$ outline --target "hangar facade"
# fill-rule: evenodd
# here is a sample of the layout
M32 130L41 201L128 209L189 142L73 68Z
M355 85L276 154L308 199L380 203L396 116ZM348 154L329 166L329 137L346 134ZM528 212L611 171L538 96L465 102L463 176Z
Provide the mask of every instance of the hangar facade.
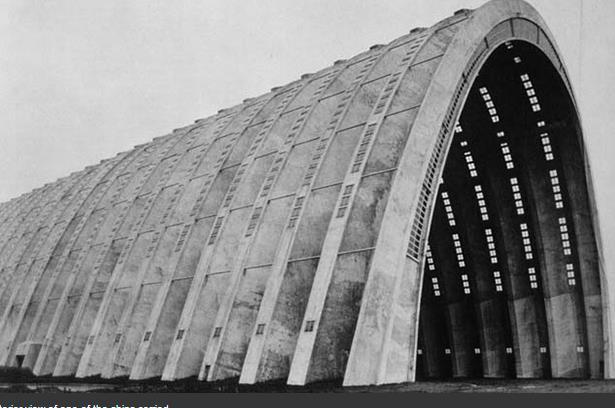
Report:
M385 384L427 378L472 377L507 378L613 378L611 282L603 266L591 175L573 89L554 40L540 15L522 0L494 0L475 10L462 10L429 28L418 28L388 44L376 45L358 55L201 120L0 205L0 365L27 367L38 375L143 379L157 377L170 381L193 376L208 381L237 377L245 384L284 379L291 385L343 379L344 385Z

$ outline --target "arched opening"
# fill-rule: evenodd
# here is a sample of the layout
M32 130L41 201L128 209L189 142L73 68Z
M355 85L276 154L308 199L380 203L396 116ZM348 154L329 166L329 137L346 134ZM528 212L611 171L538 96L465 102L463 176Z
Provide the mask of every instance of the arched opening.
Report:
M578 378L603 376L603 337L598 256L589 198L585 156L578 118L570 95L553 63L535 46L525 41L510 41L499 46L485 62L471 89L457 125L438 190L426 251L421 302L417 356L417 379L478 377L495 378Z

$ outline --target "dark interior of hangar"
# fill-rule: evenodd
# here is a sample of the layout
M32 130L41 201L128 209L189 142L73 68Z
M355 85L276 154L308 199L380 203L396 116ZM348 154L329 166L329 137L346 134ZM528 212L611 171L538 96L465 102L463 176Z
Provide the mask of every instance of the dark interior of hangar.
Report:
M598 378L603 376L603 337L598 257L586 176L586 160L577 115L567 89L548 58L530 43L515 41L499 46L485 63L472 87L455 131L437 196L425 258L417 358L417 379L468 378Z

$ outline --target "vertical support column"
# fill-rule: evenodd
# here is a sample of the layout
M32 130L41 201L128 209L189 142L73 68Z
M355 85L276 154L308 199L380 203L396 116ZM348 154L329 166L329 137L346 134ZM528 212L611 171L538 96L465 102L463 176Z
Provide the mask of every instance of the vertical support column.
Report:
M186 250L186 242L195 230L196 218L205 202L206 197L210 192L216 177L219 173L224 163L229 156L238 138L233 136L224 148L212 169L205 177L203 184L189 215L188 219L184 220L182 229L174 248L172 256L169 260L169 273L164 276L145 326L145 333L141 343L139 344L130 374L130 379L142 379L148 377L147 365L153 343L152 339L159 326L164 306L170 294L171 286L181 258ZM207 152L218 136L235 120L234 116L232 120L225 120L218 123L213 133L211 141L204 146L202 160L206 157ZM256 103L256 109L254 105L247 118L243 121L242 127L248 124L266 102Z
M190 348L199 347L189 343L193 340L194 333L190 333L190 329L193 325L195 314L207 276L210 272L211 263L219 242L219 237L226 224L235 195L237 189L255 159L256 154L276 120L299 90L303 88L303 84L295 84L285 90L285 95L272 114L267 120L251 144L249 151L242 161L224 197L221 207L216 215L214 225L200 259L178 324L178 335L172 345L165 366L162 377L165 380L174 380L180 376L179 369L185 354L190 352ZM199 359L203 357L198 353L198 357ZM209 337L209 333L205 335Z
M140 190L153 171L155 166L151 166L142 173L133 177L138 177L133 196L128 197L125 204L121 207L113 227L100 251L88 280L85 285L74 314L71 320L67 331L57 332L60 328L58 324L62 318L65 307L58 307L54 314L36 362L33 368L33 372L38 375L52 373L56 375L66 375L73 374L81 354L79 336L84 324L83 318L92 300L90 294L106 259L112 251L112 245L116 235L129 212L131 205L138 195ZM152 162L156 162L161 159L170 148L171 139L167 139L158 143L155 152L147 152L138 158L136 164L137 168L144 164L145 160L153 156ZM125 185L115 193L112 202L116 201ZM123 244L122 254L126 249L127 242ZM66 305L65 299L60 303Z
M37 344L35 337L35 333L44 327L42 320L49 305L49 300L55 281L57 281L57 274L54 274L44 292L26 337L26 349L23 350L24 359L23 364L24 367L33 368L38 356L42 344ZM76 240L85 228L85 223L92 215L102 199L109 192L118 176L121 175L138 154L137 150L126 153L122 159L122 163L117 165L108 176L109 181L107 187L98 191L96 195L92 197L90 204L86 210L83 219L83 225L76 227L73 238L66 247L73 249L76 245ZM103 221L103 218L99 218L94 225L92 231L88 237L71 270L56 308L63 308L76 277L80 273L86 258L92 247L93 241L96 236ZM59 263L55 270L59 273L64 267L65 260L63 263Z
M325 379L311 371L315 342L323 315L326 300L336 264L340 247L350 212L349 208L355 199L365 166L367 160L386 113L402 81L403 74L407 72L421 46L429 34L424 33L414 40L415 44L409 48L401 63L391 74L375 106L368 119L358 146L353 154L353 160L345 176L334 215L329 224L313 283L304 318L303 329L299 335L288 378L288 383L294 385L302 385L309 381ZM386 54L392 45L388 46L381 54ZM376 59L369 70L378 62ZM333 350L334 354L340 350Z
M126 261L131 254L136 241L143 225L161 191L165 187L166 183L179 160L177 155L172 158L169 166L163 172L149 196L144 206L140 211L138 219L133 225L125 247L124 247L112 274L96 316L94 323L90 332L89 338L80 360L76 375L78 377L84 377L98 374L100 369L100 358L106 354L110 346L108 336L104 336L103 328L116 291L124 273L126 273L125 269ZM177 144L179 140L171 144L167 151ZM119 341L117 334L112 342ZM141 265L141 270L148 265L146 263Z
M70 224L78 212L85 204L88 199L93 198L79 222L73 231L67 231L72 234L67 243L46 289L41 299L36 299L39 304L37 315L38 319L34 319L34 327L38 326L38 321L43 311L43 307L47 302L56 279L60 275L62 270L66 267L70 254L73 249L78 238L95 208L98 201L102 196L104 190L98 191L95 197L90 197L102 179L128 155L123 155L99 165L95 172L94 177L87 180L87 187L71 209L67 216L63 214L68 220ZM19 344L14 344L28 334L26 333L19 333L30 329L27 327L22 328L26 312L29 306L37 286L50 258L50 255L40 266L29 283L29 285L25 290L25 295L22 299L22 306L18 315L18 323L14 331L9 336L6 352L4 356L5 365L15 352L14 348ZM84 259L86 254L82 250L78 259ZM21 355L25 356L28 350L20 350Z
M156 251L161 250L161 239L167 228L166 219L173 209L174 204L178 201L179 196L184 193L187 182L179 186L166 208L162 217L154 233L154 238L149 247L144 260L140 266L137 277L132 287L128 296L127 303L124 307L115 330L115 337L110 349L104 354L104 360L101 364L101 375L104 379L114 377L115 367L119 359L119 354L126 341L128 332L131 328L128 326L135 310L143 288L143 282L151 266ZM187 172L192 175L196 171L205 155L205 153L213 141L213 133L212 138L208 141L207 145L200 149L198 154L192 162ZM179 251L173 251L167 262L173 266L178 260L179 256ZM192 138L189 143L193 143L196 139Z
M28 245L24 248L28 254L26 255L27 273L21 274L13 288L10 299L2 317L1 336L0 340L2 353L0 357L0 365L11 365L9 358L13 345L13 341L22 323L37 281L37 277L41 274L51 257L53 251L49 251L44 258L44 262L38 262L34 269L34 260L38 254L38 248L32 248ZM104 175L108 169L108 164L99 167L98 171L92 170L75 185L80 189L72 199L66 200L66 207L56 208L55 217L45 219L50 227L54 224L58 217L62 217L66 222L67 228L89 191L94 188L98 179ZM54 248L66 231L55 236L51 246ZM68 252L59 255L61 261L68 257ZM89 184L91 189L80 190ZM23 285L28 286L25 290L21 290ZM15 303L21 301L20 306ZM13 316L9 320L9 313ZM92 180L96 181L92 186Z
M216 336L212 333L208 342L204 358L199 373L199 379L211 381L230 377L241 372L244 356L239 356L235 367L227 367L220 364L220 354L225 342L229 338L242 335L239 333L230 331L229 322L233 308L237 298L246 262L267 207L272 189L291 152L293 144L304 127L317 99L328 86L340 73L341 69L333 69L326 76L324 81L314 93L307 104L303 107L285 140L282 148L277 152L275 161L271 164L264 182L252 207L252 215L238 247L236 260L231 270L231 282L215 318L214 327L221 328ZM290 101L284 106L280 105L280 111L275 113L276 119ZM254 332L252 325L248 331ZM247 326L241 329L248 332Z

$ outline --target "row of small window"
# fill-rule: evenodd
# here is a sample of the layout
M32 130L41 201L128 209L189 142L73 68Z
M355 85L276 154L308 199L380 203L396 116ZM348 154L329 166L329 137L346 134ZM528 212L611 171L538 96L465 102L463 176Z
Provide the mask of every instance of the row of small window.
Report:
M554 169L549 171L549 174L552 186L555 201L555 205L557 209L562 209L564 205L563 204L563 199L562 197L560 183L557 170Z
M464 268L466 266L460 239L458 234L454 233L452 236L458 263L458 264L460 268Z
M525 214L523 202L518 180L515 176L510 179L511 188L513 192L513 196L515 204L516 211L518 215L523 215Z
M474 186L476 198L478 203L482 221L488 221L489 219L486 203L484 197L484 195L482 191L482 187L483 186L479 185Z
M454 215L449 197L448 193L446 192L442 192L441 195L443 202L448 222L451 227L455 226L456 224Z
M434 296L439 297L441 294L438 279L437 277L432 277L432 284Z
M533 112L537 112L541 111L540 105L531 81L528 74L521 75L521 79L523 83L524 88L529 99Z
M493 274L495 286L497 292L503 292L503 286L500 272L498 271L494 271Z
M552 161L554 158L550 139L548 133L543 133L539 136L541 136L541 140L543 148L545 155L545 159L548 161Z
M426 257L428 268L430 271L434 271L435 269L435 265L433 259L433 257L429 244L427 244L426 249Z
M548 348L545 346L540 346L539 350L541 354L545 354L548 352ZM576 350L579 354L584 352L584 346L580 345L576 346ZM506 354L513 354L513 348L511 347L506 347L505 350ZM448 355L452 355L452 351L449 347L444 349L444 354ZM474 354L478 355L481 354L481 349L477 347L475 348L474 349ZM423 355L423 350L418 348L417 353L419 355Z
M526 223L521 223L520 225L522 240L523 238L523 244L526 260L530 260L533 259L533 255L530 237L529 236L529 232L528 227Z
M561 238L564 255L571 255L572 253L567 223L567 220L564 216L558 219L560 231L560 238Z
M507 169L509 169L509 170L514 168L514 164L512 158L510 150L508 143L504 142L500 144L501 149Z
M490 228L486 228L488 229L485 229L485 233L487 244L489 251L490 260L492 264L497 264L498 262L497 253L495 248L495 244L492 230Z
M471 292L470 286L469 279L467 274L463 274L461 275L463 290L464 290L464 294L469 295Z
M493 123L497 123L499 122L499 118L498 114L491 97L486 87L481 87L479 90L480 94L481 94L487 108L490 116Z
M512 347L506 347L505 352L506 350L506 354L511 354L514 352L513 351ZM445 347L444 352L446 355L451 355L452 352L450 348L446 348ZM477 347L475 348L474 349L474 354L479 355L481 354L481 349ZM421 349L417 349L417 354L419 355L423 355L423 350Z
M476 165L475 165L473 157L470 151L465 151L464 154L467 166L469 171L472 178L477 177Z
M567 265L566 263L566 268L567 278L569 286L575 286L576 284L576 280L574 268L574 264L569 263Z
M536 269L533 267L529 267L528 270L528 274L530 283L530 287L533 289L537 289L538 287L537 277L536 273Z

